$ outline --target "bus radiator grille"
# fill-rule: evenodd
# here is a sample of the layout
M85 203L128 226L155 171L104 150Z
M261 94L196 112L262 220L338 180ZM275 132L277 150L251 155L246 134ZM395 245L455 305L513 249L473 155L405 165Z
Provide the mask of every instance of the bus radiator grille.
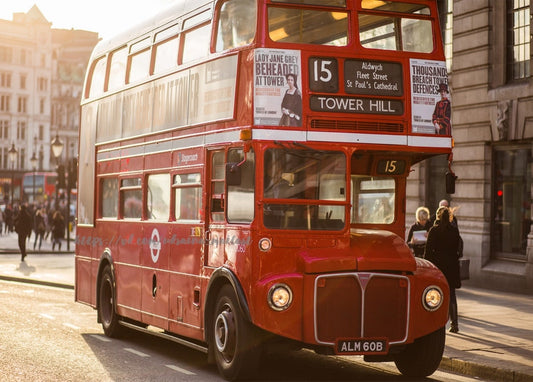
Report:
M323 343L334 343L337 338L387 338L389 342L401 342L406 338L409 300L409 281L406 277L382 274L357 274L353 274L322 277L316 284L316 304L315 308L316 316L316 338Z
M355 121L335 120L323 120L315 119L311 121L311 128L325 130L339 130L362 131L372 131L400 133L405 132L404 125L400 123L372 122L353 120Z

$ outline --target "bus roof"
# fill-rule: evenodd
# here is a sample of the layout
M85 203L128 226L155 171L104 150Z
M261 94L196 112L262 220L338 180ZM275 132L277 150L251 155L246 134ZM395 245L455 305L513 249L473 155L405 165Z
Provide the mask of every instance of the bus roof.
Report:
M109 39L100 41L95 47L92 54L92 58L100 56L117 47L122 46L134 39L150 32L155 29L173 21L178 17L186 14L192 11L212 2L211 0L177 0L167 8L147 19L137 24L132 26L124 31Z

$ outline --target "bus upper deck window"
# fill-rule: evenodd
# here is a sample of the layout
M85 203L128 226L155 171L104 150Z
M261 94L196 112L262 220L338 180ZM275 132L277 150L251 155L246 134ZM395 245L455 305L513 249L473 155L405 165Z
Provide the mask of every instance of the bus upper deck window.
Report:
M184 42L183 43L183 53L182 62L184 63L196 60L202 58L207 57L209 51L210 37L211 27L210 29L210 24L204 24L204 25L186 32L183 35Z
M270 39L276 42L340 46L346 46L348 42L348 13L340 10L330 11L315 10L296 8L269 7L268 12L268 21L269 35Z
M86 97L94 97L102 95L104 91L104 84L106 72L106 57L102 57L97 60L93 62L90 74L89 85L88 83L89 88L87 94L86 92Z
M110 66L108 83L107 90L115 90L119 88L124 86L125 82L126 73L127 55L127 46L115 51L116 52L111 53Z
M220 14L218 20L216 43L216 51L221 51L249 44L253 41L256 29L257 13L257 2L254 0L231 0L224 3L220 9Z
M363 0L362 7L369 10L376 10L384 12L391 12L391 15L376 14L361 12L359 15L359 32L361 45L366 48L374 49L429 53L434 50L432 22L427 17L430 13L429 9L426 5L398 2L367 0ZM408 15L414 15L409 18Z

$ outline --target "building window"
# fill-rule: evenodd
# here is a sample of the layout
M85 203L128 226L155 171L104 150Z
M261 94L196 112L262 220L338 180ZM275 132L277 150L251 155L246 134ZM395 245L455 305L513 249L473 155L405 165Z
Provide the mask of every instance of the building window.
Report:
M11 86L11 73L3 72L4 73L0 73L0 85L1 87L10 88Z
M526 259L527 237L531 230L531 205L532 197L531 193L533 164L532 144L521 146L502 146L494 148L493 157L493 220L492 249L495 256L501 258L517 258Z
M9 120L0 120L0 138L7 140L9 137Z
M8 95L0 95L0 111L9 112L10 110L10 96Z
M17 124L17 139L20 140L25 140L26 136L26 122L24 121L18 121Z
M27 79L26 75L22 75L21 73L20 78L20 88L22 89L26 89L26 79Z
M41 91L47 91L48 87L48 79L43 77L39 77L38 80L38 90Z
M531 43L530 28L530 0L507 0L507 80L510 81L522 79L530 77L530 47Z
M0 46L0 62L8 63L12 63L13 51L11 47L1 46Z
M19 97L18 102L18 112L21 113L26 113L27 111L27 98L25 97Z

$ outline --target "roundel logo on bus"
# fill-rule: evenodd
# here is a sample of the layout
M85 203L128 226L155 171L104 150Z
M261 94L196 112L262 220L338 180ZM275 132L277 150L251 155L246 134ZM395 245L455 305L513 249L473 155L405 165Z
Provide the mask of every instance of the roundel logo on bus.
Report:
M161 244L160 235L157 229L155 228L154 228L151 235L149 247L150 247L151 255L152 259L154 263L157 263L161 249Z

